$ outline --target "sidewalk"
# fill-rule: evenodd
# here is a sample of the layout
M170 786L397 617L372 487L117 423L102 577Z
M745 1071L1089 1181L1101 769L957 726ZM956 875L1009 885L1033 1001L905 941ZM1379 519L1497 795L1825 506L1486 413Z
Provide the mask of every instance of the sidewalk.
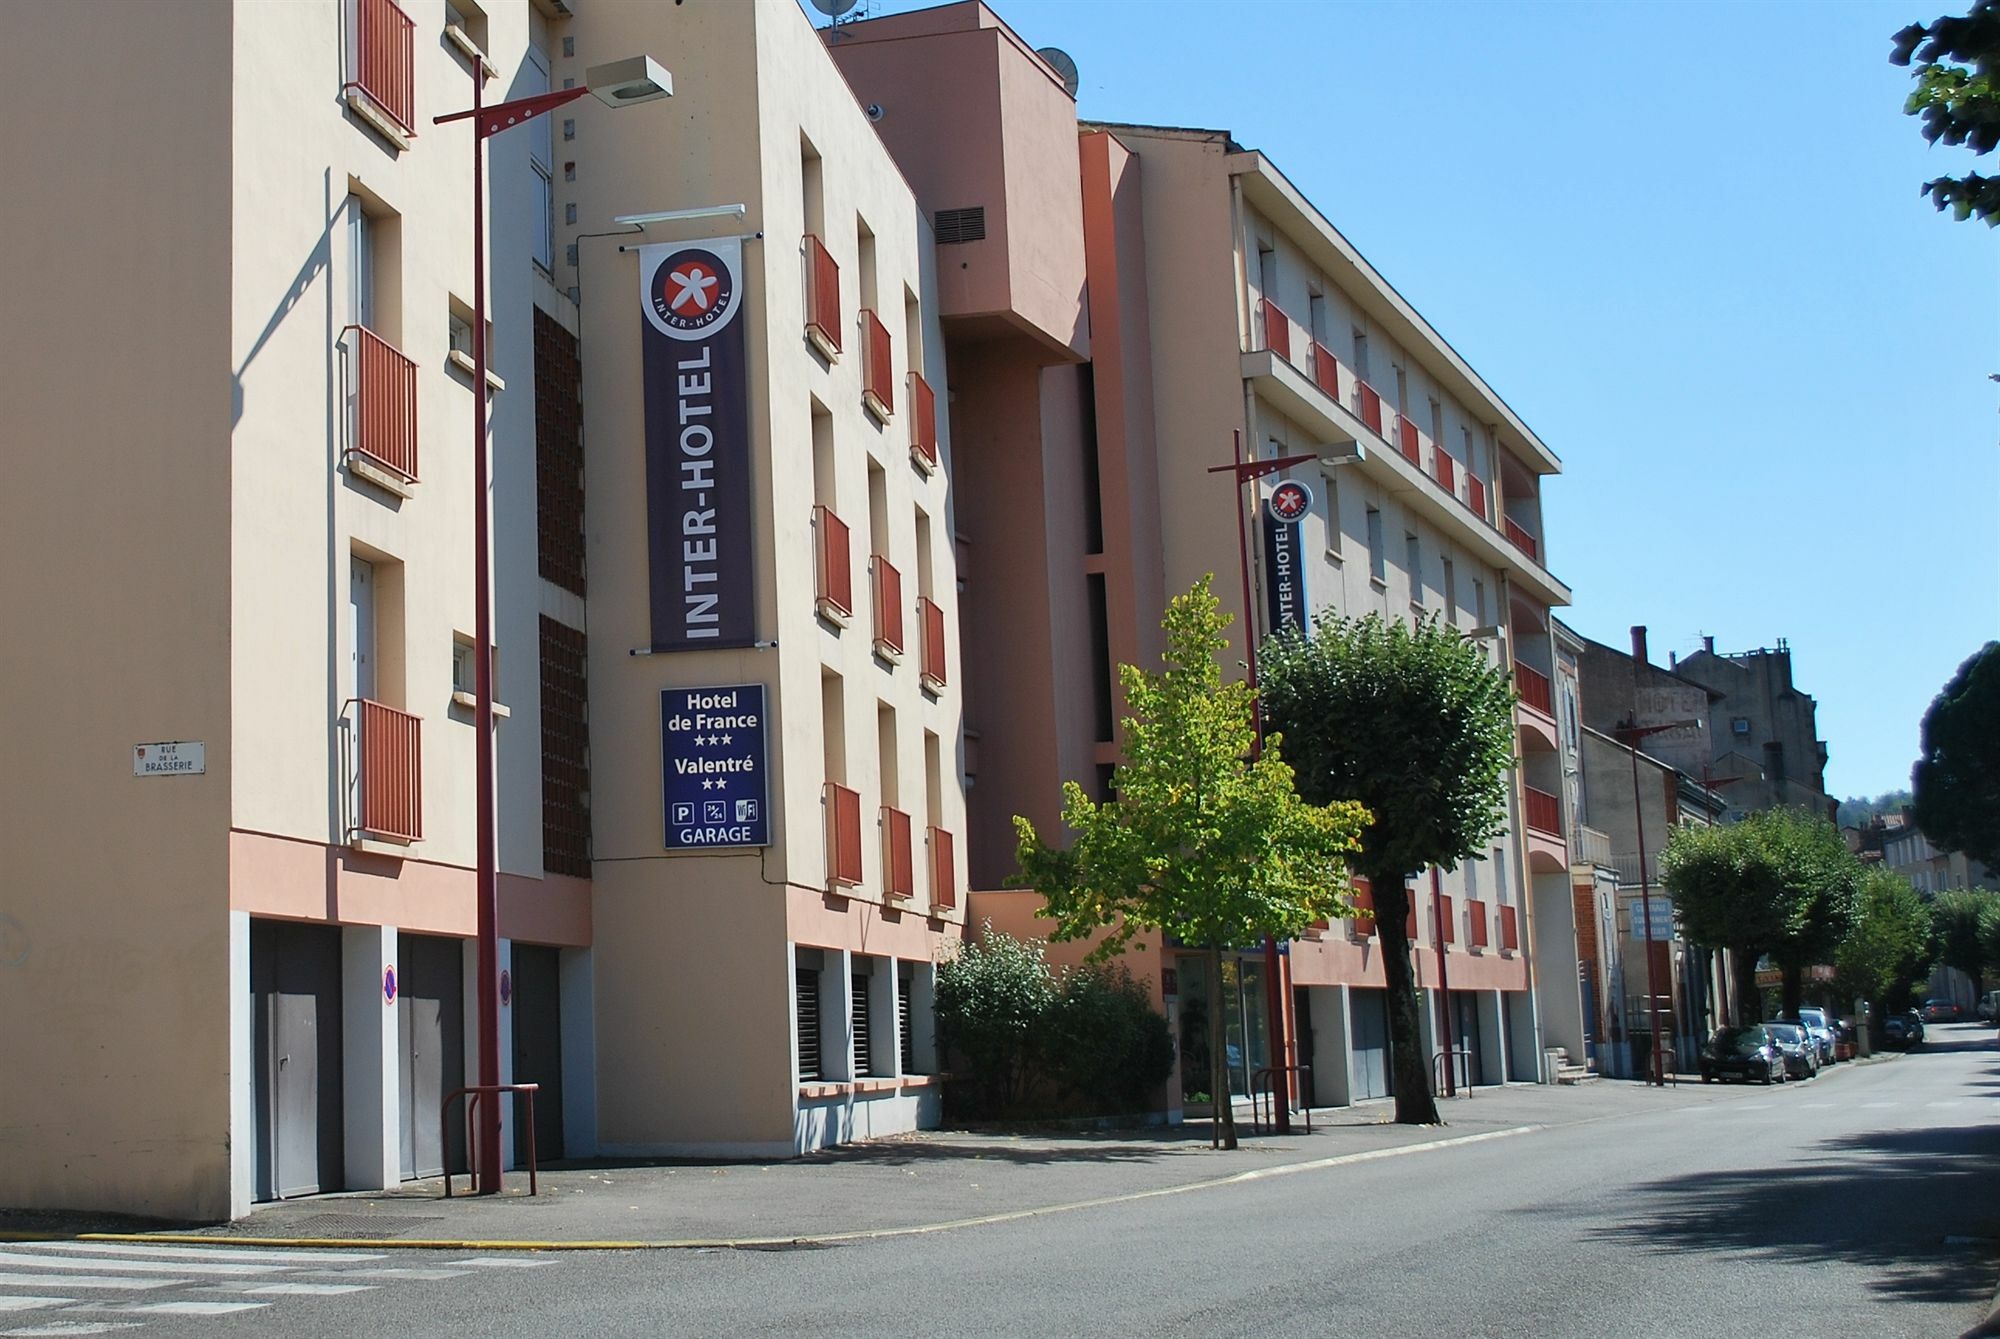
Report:
M1482 1089L1473 1097L1440 1103L1446 1127L1396 1127L1387 1101L1314 1113L1314 1130L1282 1136L1239 1129L1242 1147L1230 1153L1209 1150L1206 1125L1100 1133L985 1133L938 1131L858 1144L778 1163L609 1162L567 1165L541 1174L539 1197L528 1197L526 1172L510 1173L503 1196L442 1199L442 1181L414 1182L392 1191L333 1195L266 1205L236 1223L186 1234L195 1239L413 1247L437 1245L557 1249L596 1246L809 1248L817 1242L940 1230L981 1221L1058 1212L1105 1200L1185 1193L1226 1179L1288 1174L1345 1161L1407 1155L1422 1158L1437 1146L1477 1139L1531 1136L1540 1129L1744 1097L1757 1090L1685 1084L1660 1090L1621 1081L1570 1087L1528 1085Z

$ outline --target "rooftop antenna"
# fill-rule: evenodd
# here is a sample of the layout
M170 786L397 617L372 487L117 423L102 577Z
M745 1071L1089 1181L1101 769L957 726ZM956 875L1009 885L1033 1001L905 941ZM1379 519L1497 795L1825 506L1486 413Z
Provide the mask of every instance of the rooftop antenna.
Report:
M1075 61L1068 53L1057 47L1049 46L1037 50L1036 54L1048 64L1062 81L1067 92L1073 99L1076 95L1079 83L1079 72ZM817 5L822 0L813 0Z
M856 7L858 0L811 0L812 6L831 20L829 27L833 40L839 40L840 19Z

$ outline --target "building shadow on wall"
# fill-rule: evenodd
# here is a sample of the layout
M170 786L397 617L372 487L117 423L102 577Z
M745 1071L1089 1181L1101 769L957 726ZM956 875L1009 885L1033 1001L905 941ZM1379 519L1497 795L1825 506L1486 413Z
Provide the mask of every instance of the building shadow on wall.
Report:
M1892 1299L1960 1304L1986 1301L1994 1285L1993 1239L2000 1238L2000 1124L1878 1131L1818 1142L1811 1163L1683 1175L1640 1185L1627 1197L1621 1222L1596 1230L1597 1238L1620 1247L1666 1255L1749 1257L1793 1265L1841 1264L1870 1270L1873 1290Z

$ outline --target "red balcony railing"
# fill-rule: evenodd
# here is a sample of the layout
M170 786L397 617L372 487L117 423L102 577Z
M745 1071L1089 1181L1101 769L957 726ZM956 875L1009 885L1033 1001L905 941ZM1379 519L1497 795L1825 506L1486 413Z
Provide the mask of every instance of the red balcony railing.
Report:
M844 617L852 615L851 543L849 528L829 507L815 505L813 517L816 566L816 599L821 612L832 612Z
M421 718L364 698L357 703L358 737L359 809L356 825L364 834L406 842L422 840Z
M1439 931L1442 942L1448 945L1456 942L1456 927L1454 911L1454 898L1449 895L1440 895L1438 909Z
M1434 450L1434 467L1435 477L1447 493L1456 496L1456 461L1446 451L1439 447Z
M827 782L825 788L827 876L830 885L853 886L862 882L863 868L861 840L860 799L858 792L834 782Z
M1376 935L1377 929L1371 885L1366 878L1356 877L1352 881L1355 912L1352 932L1355 938L1365 939Z
M1523 703L1547 715L1553 716L1552 695L1552 686L1549 678L1526 664L1516 663L1514 671L1518 692Z
M877 415L886 418L894 413L892 350L889 332L872 309L864 309L860 312L863 340L862 380L864 400Z
M1291 357L1291 328L1289 319L1282 309L1267 298L1259 301L1259 315L1264 347L1289 362Z
M1530 786L1523 786L1527 824L1531 831L1560 839L1561 835L1560 804L1557 796Z
M804 238L805 288L805 330L828 353L838 353L841 348L840 328L839 268L819 236L807 233Z
M1316 341L1312 344L1314 380L1317 386L1336 402L1340 401L1338 362L1328 349Z
M880 650L899 656L904 650L902 584L899 571L878 553L871 558L874 613L874 644Z
M921 374L911 371L909 375L911 422L911 449L928 467L935 469L939 462L936 423L936 394Z
M950 832L934 826L927 829L931 883L931 899L933 907L950 908L956 906L956 879L953 837Z
M1406 887L1406 896L1408 903L1405 926L1407 940L1412 943L1417 942L1419 938L1417 904L1413 890Z
M1483 900L1469 899L1468 904L1469 928L1469 946L1475 948L1485 948L1489 946L1490 938L1488 906Z
M1538 544L1534 536L1512 518L1504 518L1504 532L1508 540L1528 556L1531 560L1538 561Z
M1510 905L1504 905L1499 908L1500 936L1502 949L1510 952L1519 950L1517 915L1517 909Z
M1419 433L1416 424L1406 416L1398 415L1398 445L1401 452L1411 463L1421 469L1422 465Z
M414 136L414 21L391 0L348 0L347 12L349 51L347 87L362 93L407 135Z
M926 685L934 689L940 689L948 683L945 647L944 615L941 608L928 597L920 597L917 603L921 640L921 678Z
M1467 470L1467 491L1466 506L1484 521L1487 516L1486 486L1483 480Z
M418 427L416 363L367 328L356 325L342 331L349 343L354 400L351 448L391 472L413 483L417 478Z
M1382 408L1379 393L1364 382L1359 385L1360 415L1365 424L1379 436L1384 436L1384 426Z
M884 893L889 897L907 899L914 895L911 818L906 812L885 805L881 810L881 823L883 842Z

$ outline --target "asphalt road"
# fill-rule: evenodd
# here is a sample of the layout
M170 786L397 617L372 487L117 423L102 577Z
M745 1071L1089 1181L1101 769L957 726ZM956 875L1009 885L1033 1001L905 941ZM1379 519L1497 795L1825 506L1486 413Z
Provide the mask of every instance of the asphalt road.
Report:
M2000 1276L2000 1053L1992 1028L1934 1027L1926 1050L1883 1065L1838 1067L1817 1080L1508 1137L1006 1223L803 1250L505 1255L397 1251L299 1259L206 1247L93 1258L92 1248L36 1248L25 1265L0 1255L0 1335L126 1333L136 1339L281 1335L984 1335L1703 1336L1956 1336L1983 1317ZM177 1286L132 1294L50 1282L105 1276L142 1263ZM229 1273L263 1260L284 1272Z

